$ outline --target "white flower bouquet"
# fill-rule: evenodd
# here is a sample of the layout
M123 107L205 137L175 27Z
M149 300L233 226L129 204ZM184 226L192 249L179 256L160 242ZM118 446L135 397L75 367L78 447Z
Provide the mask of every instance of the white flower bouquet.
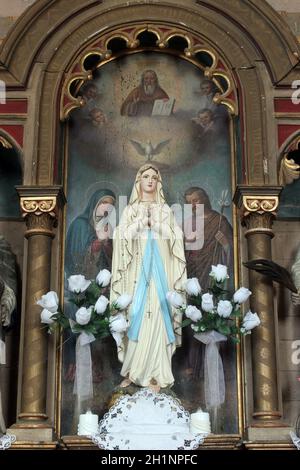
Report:
M186 283L185 288L190 304L186 306L182 296L176 292L169 292L166 296L173 307L181 309L187 318L182 322L182 327L190 325L195 333L202 333L210 331L216 331L222 335L229 337L235 342L239 342L239 334L245 335L250 334L252 329L260 324L260 320L257 314L250 311L243 315L241 306L247 301L251 294L251 291L244 287L239 288L228 301L229 292L224 287L226 281L229 277L227 273L227 267L218 263L217 267L213 265L210 273L211 281L211 285L207 292L203 293L197 278L188 279Z
M74 319L70 318L63 312L59 310L58 299L56 292L51 291L41 297L36 303L44 308L41 313L41 322L47 324L50 333L59 326L65 329L71 329L72 333L77 334L76 347L76 375L74 383L74 392L77 396L80 407L83 401L90 400L93 396L92 365L92 358L90 344L97 339L101 339L107 337L111 334L117 343L120 342L128 327L126 317L123 311L128 307L132 300L130 295L124 294L110 305L108 298L104 295L110 282L111 274L108 270L104 269L100 271L95 280L88 280L82 275L73 275L68 278L68 288L70 295L67 300L75 306Z
M211 284L207 292L203 293L197 278L188 279L186 283L185 288L190 304L186 306L182 296L176 292L168 292L167 298L173 307L181 310L186 316L181 326L191 326L194 332L194 338L205 345L204 372L205 403L207 408L213 410L216 419L218 409L225 401L225 380L222 359L219 353L219 343L225 341L229 338L235 342L239 342L239 336L249 334L253 328L260 324L260 320L257 314L249 311L244 317L241 306L250 298L251 292L245 287L240 287L228 301L229 293L225 288L225 284L228 277L226 266L220 264L213 266L210 273Z
M122 312L128 307L132 300L129 295L124 294L117 299L111 306L108 299L103 293L110 282L111 274L108 270L104 269L100 271L95 280L88 280L82 275L73 275L68 278L68 289L70 293L68 301L76 306L75 320L68 318L65 313L59 310L59 300L56 292L51 291L41 297L36 303L44 308L41 313L41 322L48 325L50 333L54 331L58 325L65 329L71 329L73 333L78 334L85 333L93 336L97 339L103 338L115 333L121 333L127 330L127 322L125 316Z

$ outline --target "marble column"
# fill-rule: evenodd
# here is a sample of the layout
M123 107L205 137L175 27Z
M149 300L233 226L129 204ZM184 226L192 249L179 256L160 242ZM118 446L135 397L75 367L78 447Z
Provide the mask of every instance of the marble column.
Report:
M278 394L275 321L274 302L274 290L272 281L267 277L249 269L249 287L252 292L250 299L251 310L257 312L261 321L261 325L253 330L251 335L253 386L253 420L261 426L269 426L281 417L280 409L280 402ZM248 252L248 260L263 259L272 260L271 241L274 235L272 228L273 221L276 216L276 210L278 206L281 187L274 186L254 187L238 186L234 199L241 212L241 220L246 229L245 236L247 240Z
M54 229L57 224L59 210L65 201L61 187L56 186L42 187L27 187L23 186L17 188L20 198L21 209L27 228L25 235L27 241L26 274L26 283L23 287L23 329L21 349L22 353L21 361L22 375L19 394L20 398L20 411L14 431L22 429L32 436L34 431L40 434L43 430L51 428L51 424L47 422L48 418L46 411L47 379L47 367L48 335L47 328L43 328L40 319L41 307L35 303L41 296L51 290L50 281L51 271L52 241L55 235ZM49 439L52 433L43 434ZM22 438L26 438L26 433Z

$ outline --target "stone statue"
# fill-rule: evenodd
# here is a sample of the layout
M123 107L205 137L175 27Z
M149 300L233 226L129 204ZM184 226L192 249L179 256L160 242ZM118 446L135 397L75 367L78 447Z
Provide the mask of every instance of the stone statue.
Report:
M4 237L0 235L0 365L6 363L5 350L4 331L11 323L11 318L16 306L17 283L16 262L15 256L12 252L9 244ZM0 382L0 432L5 433L6 429L2 410L1 391L1 379ZM1 366L0 371L1 373Z
M291 269L292 273L292 276L296 287L298 291L298 293L292 293L292 301L294 305L300 305L300 246L296 254L296 257Z
M184 253L183 234L176 222L170 207L166 204L163 192L161 175L157 168L151 164L146 164L140 168L137 174L129 203L123 212L119 226L115 229L113 244L111 295L111 301L116 300L119 295L127 293L134 297L128 313L129 328L118 350L118 357L123 364L121 375L125 378L120 386L125 388L131 383L158 391L162 387L172 386L174 382L171 365L172 356L181 341L181 313L171 308L166 299L167 292L173 290L183 290L186 279L186 265Z

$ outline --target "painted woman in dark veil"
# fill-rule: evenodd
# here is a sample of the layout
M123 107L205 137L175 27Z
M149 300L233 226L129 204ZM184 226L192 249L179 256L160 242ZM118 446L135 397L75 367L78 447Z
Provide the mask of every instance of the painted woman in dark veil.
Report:
M65 265L66 277L76 274L82 274L88 279L94 279L100 270L105 269L111 270L112 250L112 228L109 223L107 217L115 204L116 198L115 194L109 189L101 189L92 194L83 212L73 220L67 232ZM100 342L93 342L91 348L93 363L93 384L98 383L94 388L94 399L101 408L106 397L103 393L103 387L111 386L115 369L115 363L112 359L115 347L110 337ZM66 385L65 412L64 419L69 419L65 416L73 416L73 433L76 427L75 422L78 418L73 408L73 385L76 371L75 350L75 335L71 334L65 339L64 354L64 380L70 385ZM67 316L74 319L76 308L73 303L68 300L68 292L66 291L64 311Z
M84 211L72 221L67 234L66 247L66 273L67 277L74 274L84 274L88 279L95 278L100 269L111 269L112 247L112 229L106 218L115 202L116 198L114 193L108 189L103 189L95 192L91 197ZM104 219L107 222L103 223Z

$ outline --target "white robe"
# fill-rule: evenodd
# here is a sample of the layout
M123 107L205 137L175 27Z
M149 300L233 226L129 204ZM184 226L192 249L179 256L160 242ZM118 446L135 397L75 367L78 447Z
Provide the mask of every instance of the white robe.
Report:
M181 314L178 310L172 309L172 321L176 339L173 343L169 343L166 329L154 280L152 276L147 292L147 297L141 325L137 342L130 340L125 336L119 350L119 358L123 363L121 374L140 386L148 386L153 378L162 387L171 386L174 382L171 365L172 356L176 348L181 342ZM137 203L125 208L119 227L115 230L112 267L112 284L111 301L115 300L118 296L125 292L133 296L143 269L143 256L147 242L148 230L142 223L145 207L144 203ZM168 290L182 290L186 279L186 272L182 232L176 223L170 208L165 204L155 204L156 223L152 230L156 238L168 285ZM128 318L130 323L130 309L129 307Z

